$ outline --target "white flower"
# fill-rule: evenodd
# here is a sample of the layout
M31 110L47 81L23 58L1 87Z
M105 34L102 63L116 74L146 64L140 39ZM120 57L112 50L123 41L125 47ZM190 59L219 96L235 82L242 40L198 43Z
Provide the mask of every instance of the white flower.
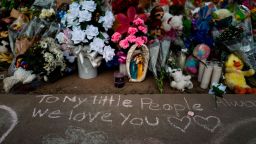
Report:
M86 10L84 11L79 11L79 22L90 21L91 21L92 14L88 11Z
M66 16L66 19L68 27L78 26L79 24L78 20L76 19L78 15L77 16L70 13L69 12Z
M97 4L93 1L86 1L86 0L82 2L81 1L82 9L92 12L94 12L96 9Z
M115 52L113 51L116 51L109 46L105 46L104 49L103 54L103 58L104 58L106 62L111 61L115 55Z
M49 11L50 15L54 15L55 13L54 9L53 8L49 9Z
M76 13L78 14L79 8L80 10L80 6L77 2L73 2L73 3L69 5L69 12L73 14Z
M75 43L73 44L77 44L83 41L84 41L86 35L84 31L79 29L74 29L71 33L72 36L71 40Z
M40 46L45 49L49 46L48 45L46 42L42 41L41 43L40 41Z
M47 13L46 15L47 11L46 9L42 9L40 14L39 17L39 18L43 19L46 18L46 17Z
M57 34L56 37L56 38L60 44L65 43L65 34L61 32Z
M112 28L113 24L113 23L115 20L113 13L111 11L108 10L105 12L105 16L101 16L98 22L101 23L103 22L103 27L104 27L106 31L110 28Z
M108 34L104 32L100 34L102 34L103 35L105 43L108 43L110 38Z
M45 61L50 63L53 62L54 58L52 54L48 52L45 52L44 55Z
M96 27L92 25L88 25L86 28L85 32L87 36L87 37L89 40L93 39L93 37L97 36L99 34L98 27Z
M99 38L95 37L91 43L90 44L90 50L92 51L93 50L97 52L102 55L103 53L103 47L105 46L104 42L105 41Z

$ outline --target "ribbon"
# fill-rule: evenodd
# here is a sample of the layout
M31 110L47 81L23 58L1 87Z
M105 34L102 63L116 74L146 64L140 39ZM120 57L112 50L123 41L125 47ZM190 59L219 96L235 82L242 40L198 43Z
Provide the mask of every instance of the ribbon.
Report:
M88 58L90 62L94 68L99 67L103 58L102 56L96 56L99 54L95 51L90 51L88 46L81 47L83 46L80 45L74 49L74 52L75 54L81 62L81 64L84 64L84 59L87 58Z
M127 55L122 51L118 51L117 54L118 58L118 62L122 64L125 64L126 63Z

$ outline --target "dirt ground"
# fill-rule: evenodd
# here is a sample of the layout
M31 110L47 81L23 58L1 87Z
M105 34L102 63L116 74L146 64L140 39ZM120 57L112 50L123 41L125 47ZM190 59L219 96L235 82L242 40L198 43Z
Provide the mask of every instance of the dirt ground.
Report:
M114 85L114 80L113 75L116 70L106 70L108 71L99 72L97 77L92 79L83 79L79 78L77 73L67 76L53 83L44 83L36 81L30 84L22 85L24 84L18 84L13 87L10 93L15 94L94 94L98 93L105 94L158 94L160 93L156 85L155 79L152 74L148 71L146 79L142 82L138 83L133 83L128 81L127 77L125 81L125 86L122 88L116 88ZM194 88L183 92L173 89L169 86L169 82L167 79L164 84L164 89L163 94L179 93L208 93L208 90L204 90L199 87L199 83L194 79L193 80ZM3 89L3 83L1 80L1 94L5 93Z

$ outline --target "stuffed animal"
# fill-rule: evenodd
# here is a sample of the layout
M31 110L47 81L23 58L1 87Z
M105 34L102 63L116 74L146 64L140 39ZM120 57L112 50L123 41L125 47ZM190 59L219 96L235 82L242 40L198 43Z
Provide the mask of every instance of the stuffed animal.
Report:
M6 47L10 44L4 40L2 40L1 43L2 45L0 47L0 53L7 53L8 52L8 48Z
M174 16L169 13L166 12L163 16L162 21L162 26L165 32L168 32L172 30L177 30L182 31L183 27L183 23L182 20L183 16L181 15L174 15Z
M191 79L191 76L189 75L185 76L180 69L172 69L169 67L167 71L168 71L169 75L175 80L173 82L172 80L170 84L172 88L175 88L181 91L183 91L186 89L184 88L191 89L193 88L193 84L190 79Z
M19 67L14 73L14 75L10 77L8 77L3 80L4 86L4 88L5 92L9 92L12 87L16 84L20 82L23 82L21 83L26 84L32 82L36 77L36 75L31 72L26 70L21 67Z
M236 93L240 94L251 93L256 93L256 89L251 87L247 85L245 78L251 76L255 74L255 71L252 69L250 69L246 71L242 71L244 64L241 59L239 59L236 55L232 54L231 53L228 57L227 61L225 63L225 82L228 87Z

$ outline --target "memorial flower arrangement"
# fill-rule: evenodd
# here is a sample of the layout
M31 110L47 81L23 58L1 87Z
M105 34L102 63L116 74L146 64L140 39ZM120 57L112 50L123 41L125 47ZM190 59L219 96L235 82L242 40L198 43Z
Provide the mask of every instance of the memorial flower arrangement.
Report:
M129 49L132 45L137 44L138 47L142 46L142 45L147 43L148 40L147 35L148 30L145 24L144 25L144 20L138 17L139 18L134 19L131 23L131 24L128 28L127 32L122 34L123 33L118 32L118 31L114 33L111 37L111 41L117 44L121 51L124 50L124 51ZM121 54L123 55L118 57L122 58L126 58L124 56L124 53ZM122 52L118 52L119 55ZM119 59L119 62L123 61Z
M131 45L134 44L138 44L136 45L141 46L143 44L147 43L147 27L145 25L143 20L139 18L138 18L133 21L131 26L129 27L128 28L128 32L122 36L121 33L117 32L114 33L111 38L112 41L117 43L118 41L118 44L121 48L126 49Z
M61 23L64 30L58 34L56 38L60 44L77 46L82 44L82 46L87 45L89 46L89 51L84 49L80 51L84 53L83 56L92 52L96 52L101 55L102 55L105 61L111 61L114 55L115 55L114 50L109 44L109 38L108 31L112 26L115 19L113 13L109 10L103 7L104 1L98 0L92 1L94 0L83 0L79 2L75 1L69 5L69 8L67 12L62 14ZM65 32L70 31L67 33Z
M43 39L37 43L35 43L33 47L32 47L23 55L22 55L16 59L16 67L22 67L32 71L36 74L40 76L46 81L54 81L55 79L64 75L66 67L66 62L64 58L62 50L61 50L59 45L54 42L56 41L52 38L48 37Z

